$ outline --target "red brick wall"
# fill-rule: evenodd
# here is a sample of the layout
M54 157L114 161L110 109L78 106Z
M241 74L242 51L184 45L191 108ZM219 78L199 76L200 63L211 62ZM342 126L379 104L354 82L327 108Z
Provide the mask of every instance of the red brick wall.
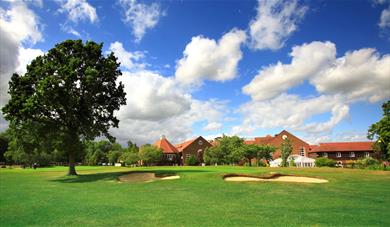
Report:
M291 154L300 155L300 148L304 148L306 158L308 155L309 147L311 147L307 143L301 140L295 136L290 133L286 131L282 131L282 132L275 136L276 137L272 140L270 145L272 145L277 148L276 149L275 153L273 155L273 159L276 159L281 157L281 152L280 147L283 141L283 135L286 135L287 137L290 141L293 147L293 150Z
M183 159L183 164L185 164L185 159L190 156L193 155L198 158L200 162L203 162L203 155L206 148L212 146L209 142L202 137L200 137L195 140L188 146L182 151ZM202 143L200 146L199 141L202 141ZM201 151L199 154L198 151L201 150Z

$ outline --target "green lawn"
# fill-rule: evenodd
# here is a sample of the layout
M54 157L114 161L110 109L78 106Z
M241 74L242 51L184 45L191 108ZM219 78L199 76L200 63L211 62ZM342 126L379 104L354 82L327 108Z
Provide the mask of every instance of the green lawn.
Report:
M390 172L362 170L323 168L304 169L290 168L279 169L275 168L235 167L219 166L221 167L164 167L142 168L107 167L77 167L79 177L66 177L66 167L47 168L34 170L30 169L0 169L0 226L34 225L39 226L61 226L65 225L90 226L309 226L390 226ZM325 184L308 184L273 182L252 182L248 183L224 182L221 177L225 173L249 173L254 174L267 173L271 171L321 177L330 180ZM141 171L171 172L180 175L182 179L167 181L157 181L149 183L118 183L117 177L127 171Z

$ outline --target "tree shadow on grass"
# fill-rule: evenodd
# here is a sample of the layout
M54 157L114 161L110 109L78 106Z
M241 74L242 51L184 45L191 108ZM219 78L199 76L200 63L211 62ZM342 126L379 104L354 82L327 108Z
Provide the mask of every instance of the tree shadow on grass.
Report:
M113 172L96 173L92 174L83 174L75 176L64 176L57 179L51 180L49 181L64 183L87 183L99 181L110 181L117 180L119 176L132 173L148 173L152 172L156 174L157 175L180 175L180 173L194 173L211 172L207 170L139 170L141 171Z

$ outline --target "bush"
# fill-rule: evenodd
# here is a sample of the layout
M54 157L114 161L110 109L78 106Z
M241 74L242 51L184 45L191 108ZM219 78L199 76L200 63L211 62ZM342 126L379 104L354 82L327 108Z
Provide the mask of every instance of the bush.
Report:
M366 157L361 159L360 159L356 161L356 166L359 168L369 168L378 169L375 167L379 167L380 169L380 165L379 161L371 157Z
M315 160L315 165L318 167L325 167L323 166L330 167L335 167L337 162L334 160L324 157L320 157Z
M197 158L193 155L192 155L185 160L186 165L193 166L195 166L199 164L199 162Z

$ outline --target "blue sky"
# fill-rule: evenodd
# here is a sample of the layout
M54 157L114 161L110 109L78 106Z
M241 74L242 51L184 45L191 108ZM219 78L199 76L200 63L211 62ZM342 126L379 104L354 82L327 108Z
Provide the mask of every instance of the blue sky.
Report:
M7 102L7 83L12 72L24 73L26 64L38 55L45 53L57 43L67 39L91 40L104 43L104 53L113 51L121 62L123 75L120 80L125 84L128 104L116 113L120 121L120 128L110 130L122 143L130 139L140 144L151 143L164 134L175 143L199 135L211 138L223 134L251 137L275 134L286 129L311 143L330 141L366 140L368 126L382 118L381 104L390 98L390 0L362 1L282 1L151 1L121 0L117 1L69 0L47 1L34 0L24 1L0 1L1 63L1 107ZM6 122L1 118L1 130L6 129Z

